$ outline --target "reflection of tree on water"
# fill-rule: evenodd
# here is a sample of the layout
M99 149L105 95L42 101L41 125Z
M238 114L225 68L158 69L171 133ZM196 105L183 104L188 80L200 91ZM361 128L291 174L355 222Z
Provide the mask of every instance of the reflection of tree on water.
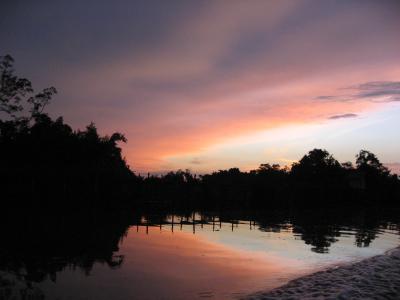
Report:
M315 226L309 225L311 226L305 227L296 226L293 228L293 232L300 235L302 240L308 245L312 246L311 250L318 253L327 253L330 246L339 240L336 238L340 236L340 229L334 226Z
M46 279L56 281L57 273L68 267L74 269L78 268L86 274L90 274L94 264L98 262L107 265L112 268L117 268L123 263L123 257L114 255L118 250L119 244L126 233L129 224L123 214L113 215L114 214L96 213L89 216L85 213L75 213L71 215L56 215L44 213L28 213L17 217L10 217L6 220L2 220L0 231L2 245L0 247L0 269L11 273L28 282L40 282Z
M354 244L358 247L368 247L377 237L379 231L385 229L399 231L399 219L395 211L378 213L372 209L357 209L348 207L335 209L294 210L288 211L281 210L259 211L248 212L239 210L219 212L207 212L207 211L195 213L191 212L178 212L176 209L174 214L164 209L162 213L144 213L144 216L135 224L147 227L152 226L161 227L167 225L169 230L173 231L175 226L188 226L193 227L193 233L196 233L196 226L202 227L207 225L212 226L213 232L215 228L221 228L221 223L228 223L233 232L239 224L249 227L249 230L257 229L261 231L278 233L282 231L292 233L306 244L311 246L310 250L317 253L328 253L331 245L338 241L341 236L346 235L350 235L354 236Z
M377 221L369 215L370 224L362 224L349 218L343 221L340 211L335 218L326 219L324 214L318 215L318 208L334 208L344 205L359 206L363 210L370 206L390 207L397 206L400 193L400 181L397 175L391 174L373 153L362 149L356 157L356 166L349 163L340 164L330 153L322 149L313 149L290 169L279 165L261 164L259 169L243 172L236 168L216 172L198 177L188 171L169 172L163 176L150 176L144 177L134 174L125 161L118 143L126 141L124 135L116 132L110 136L101 136L92 122L85 130L74 130L60 118L54 120L43 111L56 91L53 86L35 94L29 80L16 76L12 56L0 57L0 188L4 200L1 207L12 206L16 209L10 214L4 213L0 228L2 243L0 247L0 269L15 273L30 281L41 281L48 277L55 281L57 272L69 267L82 269L88 275L97 261L113 268L121 265L123 258L114 256L120 240L130 225L141 219L141 215L127 216L138 203L144 206L153 203L165 206L160 210L145 213L148 224L162 224L170 214L184 215L187 224L195 209L205 211L211 208L218 211L212 215L203 212L200 220L191 223L195 234L197 223L202 226L211 220L215 229L215 215L220 220L229 220L233 232L238 220L248 220L250 229L257 227L262 230L278 232L290 223L294 233L299 235L304 242L311 245L313 251L325 253L340 235L340 225L357 227L356 246L368 246L376 237ZM112 208L125 210L125 214L104 212ZM66 213L78 208L87 210L73 215ZM247 209L258 210L256 214L246 214ZM305 206L313 210L312 215L304 210ZM39 210L49 208L49 214ZM29 207L37 209L28 213ZM96 213L92 210L104 210ZM238 208L236 212L229 211Z
M368 247L371 243L376 237L378 233L380 228L376 224L377 220L375 218L375 220L371 217L367 218L369 219L364 219L363 222L362 226L359 226L356 231L356 239L355 244L359 247ZM387 224L386 227L388 229L390 228L390 224Z
M194 213L186 208L169 210L165 206L162 210L138 208L122 211L87 211L59 214L35 211L23 212L10 212L2 216L0 230L1 241L0 252L0 271L17 277L18 285L1 277L2 291L12 290L24 283L27 293L33 292L32 283L49 279L56 282L58 273L68 268L81 270L88 276L97 262L118 269L123 263L124 257L116 255L129 227L142 225L147 226L159 226L160 230L168 226L168 230L178 230L184 226L193 227L193 234L198 227L209 226L218 230L222 224L231 223L233 232L239 224L251 230L255 229L266 232L291 232L312 247L311 251L319 253L327 253L331 245L336 242L346 227L355 231L354 244L359 247L368 247L377 236L379 230L383 228L398 229L398 218L384 215L372 217L364 212L354 211L341 212L337 211L322 211L313 213L301 211L259 211L253 212L237 211L211 212L203 211Z
M376 230L372 230L358 229L356 235L356 243L357 247L368 247L371 243L376 237Z
M41 300L45 299L43 292L39 289L32 286L30 282L22 280L16 276L12 274L0 272L0 299L4 300L8 299L12 299L14 300L18 299L25 300Z

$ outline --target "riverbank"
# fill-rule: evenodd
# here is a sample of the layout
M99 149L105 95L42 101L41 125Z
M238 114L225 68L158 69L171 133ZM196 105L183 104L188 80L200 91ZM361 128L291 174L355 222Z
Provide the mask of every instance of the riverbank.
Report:
M354 263L322 271L296 279L281 287L267 292L261 292L248 296L246 299L256 300L289 299L400 299L400 247L383 254Z

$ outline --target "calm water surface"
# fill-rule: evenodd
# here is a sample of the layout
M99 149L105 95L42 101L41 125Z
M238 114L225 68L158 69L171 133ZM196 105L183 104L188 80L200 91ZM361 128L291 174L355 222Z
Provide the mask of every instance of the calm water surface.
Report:
M331 266L380 254L399 245L399 230L397 225L387 223L357 228L349 226L328 224L316 225L301 222L268 224L251 220L220 221L217 217L204 218L197 214L192 217L168 216L161 219L161 225L142 216L135 224L131 224L118 238L112 252L112 263L99 259L90 259L91 266L85 268L84 263L74 261L76 256L64 257L49 257L49 265L52 261L71 259L51 275L44 275L42 279L30 282L31 288L39 291L48 299L199 299L203 298L226 299L239 298L253 292L277 287L294 278ZM77 256L86 256L86 252L100 251L93 240ZM10 276L18 277L12 272L2 270L3 277ZM96 253L100 258L103 253Z

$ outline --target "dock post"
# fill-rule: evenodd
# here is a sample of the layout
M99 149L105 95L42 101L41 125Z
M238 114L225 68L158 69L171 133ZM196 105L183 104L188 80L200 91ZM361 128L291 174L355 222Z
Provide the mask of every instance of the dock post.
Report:
M194 211L192 216L193 230L193 234L195 234L195 215Z
M213 220L212 218L213 224L213 233L215 230L215 217L213 214Z

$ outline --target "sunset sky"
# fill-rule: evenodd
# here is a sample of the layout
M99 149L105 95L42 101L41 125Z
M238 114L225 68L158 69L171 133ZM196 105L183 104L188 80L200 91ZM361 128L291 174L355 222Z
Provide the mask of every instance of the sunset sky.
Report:
M47 110L54 117L61 115L75 128L83 128L93 120L102 133L123 132L129 140L122 150L131 168L137 172L163 172L180 168L202 173L232 167L248 170L266 162L289 165L314 147L325 148L341 161L354 161L355 154L362 148L377 154L381 161L400 171L400 1L300 1L227 1L152 1L6 1L0 3L0 55L10 54L15 58L17 74L31 79L37 89L55 85L59 92Z

